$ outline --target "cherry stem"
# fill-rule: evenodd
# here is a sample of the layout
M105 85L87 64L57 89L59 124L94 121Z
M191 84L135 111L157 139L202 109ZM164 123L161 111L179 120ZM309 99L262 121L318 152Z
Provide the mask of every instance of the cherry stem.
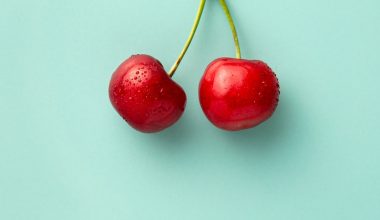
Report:
M238 36L234 23L234 22L231 15L228 7L225 0L219 0L220 5L221 5L226 16L228 20L233 36L235 45L236 53L236 58L239 59L241 58L241 52L239 43Z
M168 74L171 78L173 76L182 60L186 53L192 41L199 24L204 8L206 1L207 0L201 0L197 13L192 29L190 34L186 42L184 47L176 61L173 65Z

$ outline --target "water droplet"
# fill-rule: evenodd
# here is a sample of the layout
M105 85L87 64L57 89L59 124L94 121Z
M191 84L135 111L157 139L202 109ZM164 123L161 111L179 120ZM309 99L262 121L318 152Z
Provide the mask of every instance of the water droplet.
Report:
M132 100L132 97L131 96L127 99Z

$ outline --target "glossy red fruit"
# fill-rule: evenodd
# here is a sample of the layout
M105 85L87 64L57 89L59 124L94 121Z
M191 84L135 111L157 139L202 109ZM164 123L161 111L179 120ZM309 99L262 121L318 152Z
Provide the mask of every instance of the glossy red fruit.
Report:
M161 63L153 57L146 55L134 55L122 63L113 74L109 86L109 96L112 104L117 111L127 123L137 130L148 133L154 132L158 132L172 125L180 118L184 111L186 102L186 96L184 90L168 76Z
M212 62L207 68L200 82L199 89L199 97L201 106L208 119L216 126L222 129L233 131L250 128L256 126L269 118L273 113L277 107L279 95L280 94L278 81L275 74L268 65L261 61L255 60L249 60L229 58L219 58Z

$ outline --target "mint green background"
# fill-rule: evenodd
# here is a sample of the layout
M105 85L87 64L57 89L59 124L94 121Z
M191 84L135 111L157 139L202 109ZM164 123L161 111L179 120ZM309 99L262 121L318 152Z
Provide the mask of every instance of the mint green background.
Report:
M207 63L220 56L234 56L234 50L229 28L217 1L209 0L196 38L174 79L182 85L189 97L185 114L176 125L162 133L149 135L138 133L126 125L111 107L107 94L108 82L113 71L124 59L135 53L148 53L161 60L168 70L180 51L191 26L199 1L179 0L126 0L10 1L0 0L0 220L13 220L83 220L114 219L163 220L258 219L262 220L295 219L320 220L355 219L380 220L380 159L379 98L380 4L378 0L310 0L261 1L243 0L229 1L240 34L243 57L266 60L276 72L281 84L281 98L278 110L269 121L254 129L236 133L228 133L214 128L205 118L198 104L197 93L198 82Z

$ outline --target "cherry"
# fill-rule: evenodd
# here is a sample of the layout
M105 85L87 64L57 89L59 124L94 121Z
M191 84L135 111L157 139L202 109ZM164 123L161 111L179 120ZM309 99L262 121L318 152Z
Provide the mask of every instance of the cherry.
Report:
M147 55L134 55L121 64L114 73L110 82L109 89L109 95L112 104L119 114L134 128L142 132L158 132L172 125L180 118L184 111L186 102L186 96L184 90L170 78L159 61L152 57Z
M261 61L257 60L248 60L229 58L219 58L212 62L207 68L200 82L199 89L199 97L201 106L208 119L216 126L223 129L234 131L253 127L268 119L273 113L277 107L279 94L279 87L277 79L275 75L268 65Z
M209 64L199 84L199 98L202 109L209 120L216 126L222 129L233 131L250 128L256 126L271 117L277 107L280 93L278 81L275 74L267 64L262 61L241 59L241 55L239 43L236 30L225 0L219 0L228 19L234 38L236 50L236 58L220 58L215 60Z
M186 52L189 47L194 36L202 15L206 0L201 0L197 15L189 37L182 51L170 71L167 74L162 64L154 58L148 55L135 55L124 61L116 70L113 74L109 86L109 97L112 104L116 110L125 121L134 128L139 131L147 133L158 132L163 130L169 127L179 120L185 109L186 99L186 95L183 89L171 79L178 67Z

